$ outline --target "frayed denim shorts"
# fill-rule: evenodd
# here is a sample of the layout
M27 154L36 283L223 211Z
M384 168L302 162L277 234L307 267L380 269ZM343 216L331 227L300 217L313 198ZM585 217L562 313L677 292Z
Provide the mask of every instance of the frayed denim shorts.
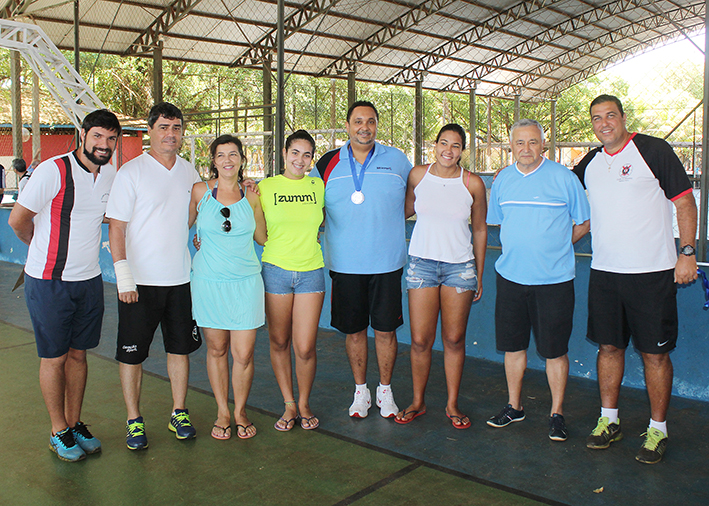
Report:
M266 293L277 294L293 294L316 293L325 292L324 268L320 268L315 270L302 272L286 270L272 264L264 262L262 265L262 276Z
M477 278L476 267L474 259L461 263L450 263L410 256L406 273L407 289L414 289L444 286L455 288L459 293L465 291L477 291Z

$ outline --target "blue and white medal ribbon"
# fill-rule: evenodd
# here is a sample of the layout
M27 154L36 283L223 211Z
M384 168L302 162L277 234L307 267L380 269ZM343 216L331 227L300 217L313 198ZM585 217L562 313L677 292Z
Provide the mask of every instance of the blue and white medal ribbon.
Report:
M353 152L350 144L348 146L349 160L353 182L354 182L355 190L351 196L351 200L354 204L359 205L363 203L365 199L364 195L361 190L362 188L364 177L366 169L370 162L374 152L374 147L370 150L362 166L360 173L358 175L357 173L355 165Z

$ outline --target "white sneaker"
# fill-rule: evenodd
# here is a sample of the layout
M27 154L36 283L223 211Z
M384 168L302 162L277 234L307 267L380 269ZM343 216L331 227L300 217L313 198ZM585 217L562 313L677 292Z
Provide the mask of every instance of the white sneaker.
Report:
M377 388L376 397L376 403L380 410L381 417L387 418L394 417L399 411L393 397L393 393L391 387L382 387L380 384Z
M371 395L369 389L365 387L364 389L356 389L353 402L349 409L349 417L362 418L367 417L369 408L371 407Z

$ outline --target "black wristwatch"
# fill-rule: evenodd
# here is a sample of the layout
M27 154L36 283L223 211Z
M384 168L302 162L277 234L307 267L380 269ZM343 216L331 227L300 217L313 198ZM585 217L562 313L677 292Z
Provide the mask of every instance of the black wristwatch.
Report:
M691 256L695 255L695 249L693 246L689 245L684 245L680 250L680 254L683 255L687 256Z

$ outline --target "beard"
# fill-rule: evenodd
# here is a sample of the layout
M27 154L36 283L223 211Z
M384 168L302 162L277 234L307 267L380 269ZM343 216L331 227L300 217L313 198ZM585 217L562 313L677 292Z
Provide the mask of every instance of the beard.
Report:
M95 153L96 149L95 147L90 153L84 146L83 148L83 152L87 159L93 163L99 166L105 165L111 158L113 151L111 150L105 155L102 156Z

